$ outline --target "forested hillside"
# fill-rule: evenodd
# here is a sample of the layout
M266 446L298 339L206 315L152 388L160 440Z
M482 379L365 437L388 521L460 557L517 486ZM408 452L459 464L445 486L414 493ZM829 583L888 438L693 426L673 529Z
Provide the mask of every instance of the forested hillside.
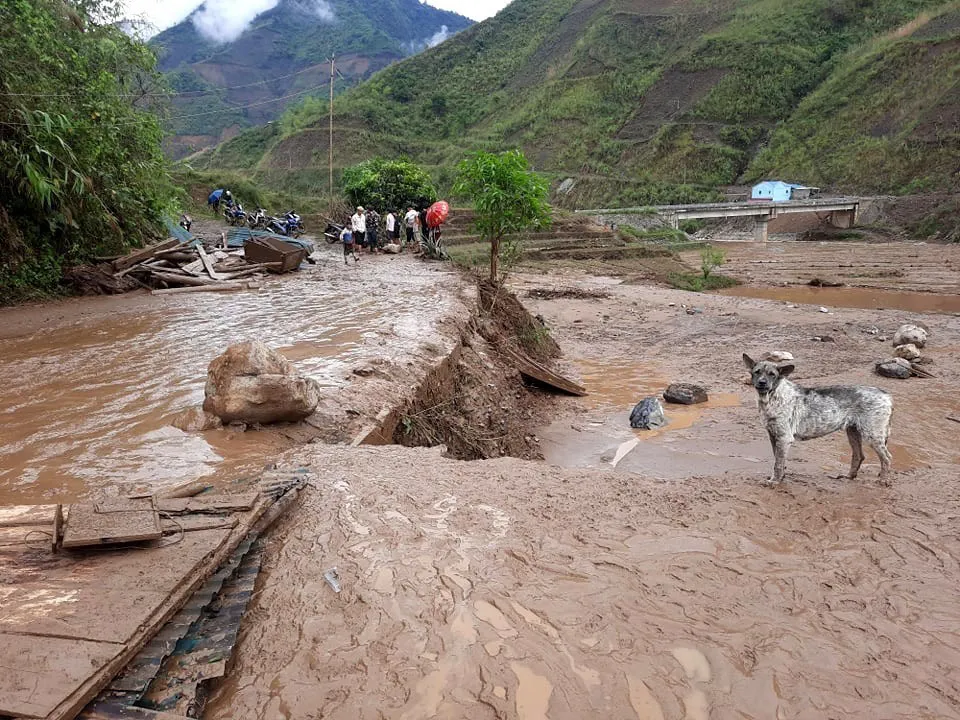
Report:
M91 0L81 5L54 0L6 0L0 4L0 242L0 304L58 288L63 268L99 254L110 254L143 242L161 229L164 211L172 209L175 193L160 146L162 132L157 114L162 98L153 93L160 83L152 52L109 22L116 2Z
M149 44L159 53L161 67L176 93L166 146L171 155L179 157L236 135L241 129L273 120L290 104L317 93L326 97L330 54L338 55L338 90L346 89L390 64L436 44L472 24L469 19L415 0L284 0L251 20L249 25L238 27L233 18L211 15L203 5L187 19L153 38Z
M960 151L958 68L960 64L960 4L933 0L589 0L516 0L499 14L435 48L386 69L342 96L337 103L335 150L338 165L345 166L375 154L406 154L444 174L469 149L520 146L541 170L576 180L575 193L582 202L646 202L688 197L690 185L717 186L773 175L838 189L900 192L914 188L956 188ZM319 182L327 149L326 120L320 109L291 111L278 126L254 131L224 145L201 161L209 166L245 169L268 181L306 189Z

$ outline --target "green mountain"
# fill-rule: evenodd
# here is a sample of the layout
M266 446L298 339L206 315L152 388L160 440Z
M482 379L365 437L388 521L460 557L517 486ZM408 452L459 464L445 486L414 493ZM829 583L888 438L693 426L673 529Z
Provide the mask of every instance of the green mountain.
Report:
M473 24L468 18L413 0L284 0L246 23L234 14L201 6L189 18L154 37L149 43L158 53L160 66L177 95L170 115L167 151L177 158L237 135L242 129L276 119L289 104L310 96L328 94L330 54L337 54L337 91L348 88L388 65L439 42Z
M517 0L494 17L470 28L445 43L381 71L337 99L334 148L337 165L345 166L374 155L405 154L436 169L441 179L469 149L521 146L537 169L574 180L569 203L670 201L690 196L688 185L718 186L772 176L844 190L903 191L920 188L958 189L960 160L960 3L932 0ZM205 166L243 170L269 182L303 190L320 185L328 146L325 114L302 107L290 109L279 124L245 133L200 159Z

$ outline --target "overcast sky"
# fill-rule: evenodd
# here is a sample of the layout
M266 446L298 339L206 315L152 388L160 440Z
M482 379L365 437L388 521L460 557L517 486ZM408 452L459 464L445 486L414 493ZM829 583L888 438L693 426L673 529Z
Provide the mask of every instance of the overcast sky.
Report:
M182 20L201 4L203 0L126 0L127 12L132 16L143 18L155 26L157 32L173 25ZM476 20L481 20L493 15L507 4L509 0L432 0L431 5L456 12ZM229 0L230 13L236 21L250 22L258 14L276 5L279 0ZM226 5L222 0L212 0L212 5Z

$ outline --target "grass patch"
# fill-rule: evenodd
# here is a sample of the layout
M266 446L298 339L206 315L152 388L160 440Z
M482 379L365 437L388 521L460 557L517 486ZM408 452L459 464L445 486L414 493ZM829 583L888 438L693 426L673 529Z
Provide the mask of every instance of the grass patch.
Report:
M669 285L677 289L695 292L701 292L726 288L738 285L738 281L725 275L713 273L704 279L702 273L686 272L673 272L668 275L666 280Z

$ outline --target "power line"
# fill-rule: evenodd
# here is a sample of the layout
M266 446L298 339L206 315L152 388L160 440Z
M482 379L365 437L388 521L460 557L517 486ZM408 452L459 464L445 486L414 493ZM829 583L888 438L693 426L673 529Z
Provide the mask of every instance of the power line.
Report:
M269 104L301 95L314 91L327 86L328 82L323 83L288 95L240 106L232 106L222 109L202 112L170 117L165 119L161 118L156 118L162 121L165 120L169 122L196 117L212 115L234 110L242 110ZM116 123L118 125L125 125L138 124L149 120L145 118L138 118ZM34 125L27 123L12 123L0 120L0 125L4 125L10 127L31 127Z
M110 96L119 98L164 97L182 97L192 94L206 94L247 88L296 76L317 69L316 65L288 74L241 85L217 87L207 90L198 90L175 92L117 93ZM22 93L0 92L0 96L7 97L54 98L63 98L76 97L76 93Z

